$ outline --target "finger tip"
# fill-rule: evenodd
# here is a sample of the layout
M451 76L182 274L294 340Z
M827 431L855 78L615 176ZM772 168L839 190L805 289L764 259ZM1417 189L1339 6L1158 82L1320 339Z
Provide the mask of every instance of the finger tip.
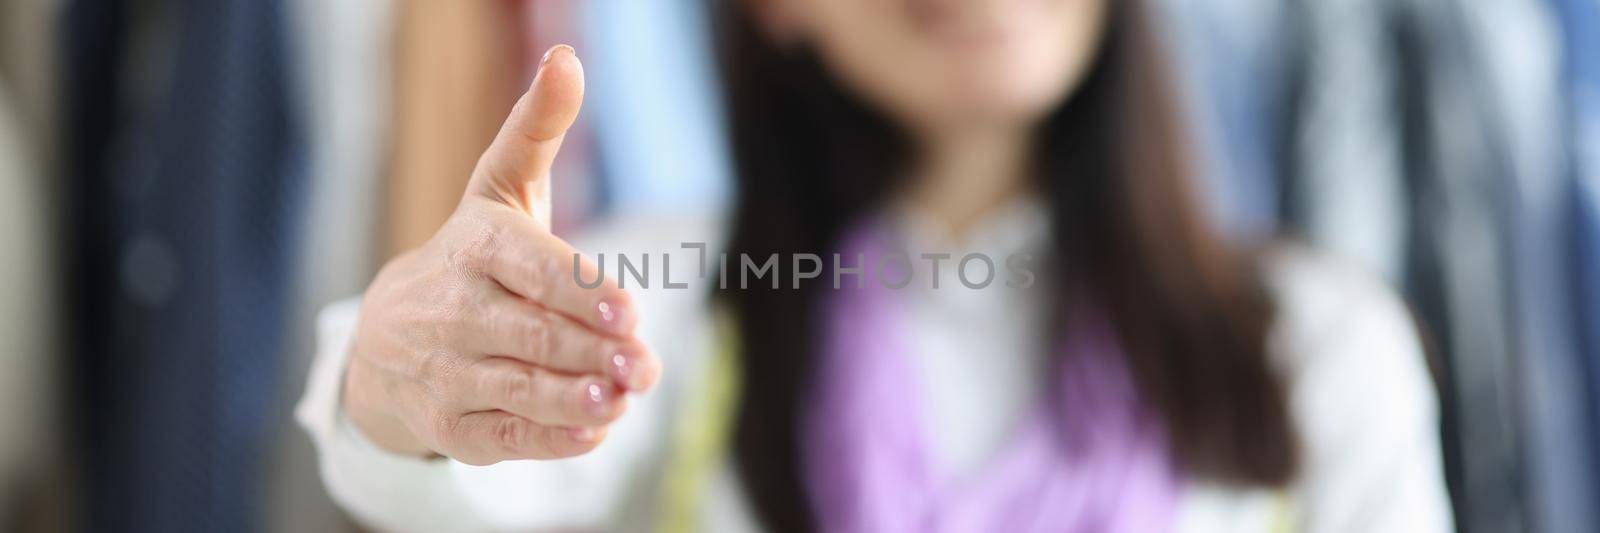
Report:
M663 366L658 358L653 354L647 353L638 364L639 368L630 384L636 392L646 392L658 385L663 373Z
M535 124L536 134L539 138L555 137L569 128L579 112L584 98L584 77L582 65L572 48L567 45L558 45L548 51L540 66L530 89L534 107L544 113L543 118Z
M627 336L633 335L638 326L639 319L636 307L630 294L623 290L617 289L610 292L596 303L594 307L597 318L604 329L616 335Z
M630 403L626 395L619 395L618 399L614 403L612 411L605 422L607 424L614 423L627 413Z
M587 423L599 426L605 426L616 422L626 413L629 403L626 394L627 390L621 387L613 386L606 400L598 405L594 411L590 411L584 419Z
M606 438L608 431L607 426L580 426L568 428L568 434L572 441L578 445L577 454L586 453L593 450L596 447Z
M582 97L584 85L584 71L583 66L574 49L570 45L561 44L551 48L545 55L539 67L538 73L535 78L535 87L547 84L552 90L572 96Z
M627 392L636 393L648 391L660 379L660 361L641 343L634 341L630 345L611 356L610 363L610 373L616 384Z

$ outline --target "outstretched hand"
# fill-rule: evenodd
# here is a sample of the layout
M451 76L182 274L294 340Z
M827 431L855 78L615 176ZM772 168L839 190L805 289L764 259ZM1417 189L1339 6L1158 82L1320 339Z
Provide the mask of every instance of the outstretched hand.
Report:
M589 290L576 284L574 267L585 280L598 278L597 266L585 258L574 262L576 250L550 232L551 204L550 172L566 133L579 113L584 93L583 69L572 48L561 44L545 54L532 86L518 101L497 136L480 159L456 211L428 243L387 263L366 293L346 377L344 405L353 422L377 445L399 453L436 454L479 465L517 459L554 459L584 454L603 442L609 425L625 412L628 393L648 390L660 377L660 361L633 335L638 316L631 298L610 279Z

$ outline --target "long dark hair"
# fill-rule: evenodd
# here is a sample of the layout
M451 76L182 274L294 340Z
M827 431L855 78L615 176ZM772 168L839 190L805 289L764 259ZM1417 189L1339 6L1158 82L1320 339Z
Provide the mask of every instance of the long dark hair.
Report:
M1070 98L1048 118L1037 138L1034 187L1051 207L1055 260L1046 275L1058 276L1056 303L1068 301L1067 292L1096 303L1116 330L1140 391L1158 411L1173 442L1174 457L1187 475L1228 483L1272 486L1286 484L1295 475L1297 448L1282 381L1269 362L1266 337L1273 310L1249 256L1223 244L1195 201L1173 84L1141 0L1109 1L1108 28L1090 70ZM729 253L755 256L834 251L845 225L882 204L902 176L914 148L893 123L843 90L806 47L775 47L740 0L723 0L717 12L717 27L739 189ZM744 390L736 422L733 451L740 476L759 518L772 530L808 531L814 524L801 479L799 421L817 344L821 287L793 289L720 289L714 298L737 316Z

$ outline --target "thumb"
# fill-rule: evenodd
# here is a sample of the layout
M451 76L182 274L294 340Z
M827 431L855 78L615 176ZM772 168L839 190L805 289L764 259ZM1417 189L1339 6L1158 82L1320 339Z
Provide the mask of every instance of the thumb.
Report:
M530 89L521 96L495 139L480 159L467 190L468 198L475 195L522 209L548 228L551 217L550 172L566 132L579 114L584 92L583 68L572 47L559 44L545 53Z

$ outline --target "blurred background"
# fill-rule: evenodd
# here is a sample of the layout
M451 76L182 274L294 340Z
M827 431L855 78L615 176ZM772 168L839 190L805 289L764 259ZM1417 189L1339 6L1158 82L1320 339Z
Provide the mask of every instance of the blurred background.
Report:
M587 67L589 97L556 170L558 233L573 231L610 212L705 212L725 204L729 179L703 0L0 0L0 531L318 531L355 529L321 490L312 444L289 420L312 354L316 309L360 292L384 259L427 238L454 206L470 170L549 44L574 43ZM1404 292L1425 332L1443 402L1447 473L1460 529L1469 532L1600 532L1600 5L1600 0L1161 0L1172 59L1181 74L1211 212L1239 240L1297 238L1360 262Z

